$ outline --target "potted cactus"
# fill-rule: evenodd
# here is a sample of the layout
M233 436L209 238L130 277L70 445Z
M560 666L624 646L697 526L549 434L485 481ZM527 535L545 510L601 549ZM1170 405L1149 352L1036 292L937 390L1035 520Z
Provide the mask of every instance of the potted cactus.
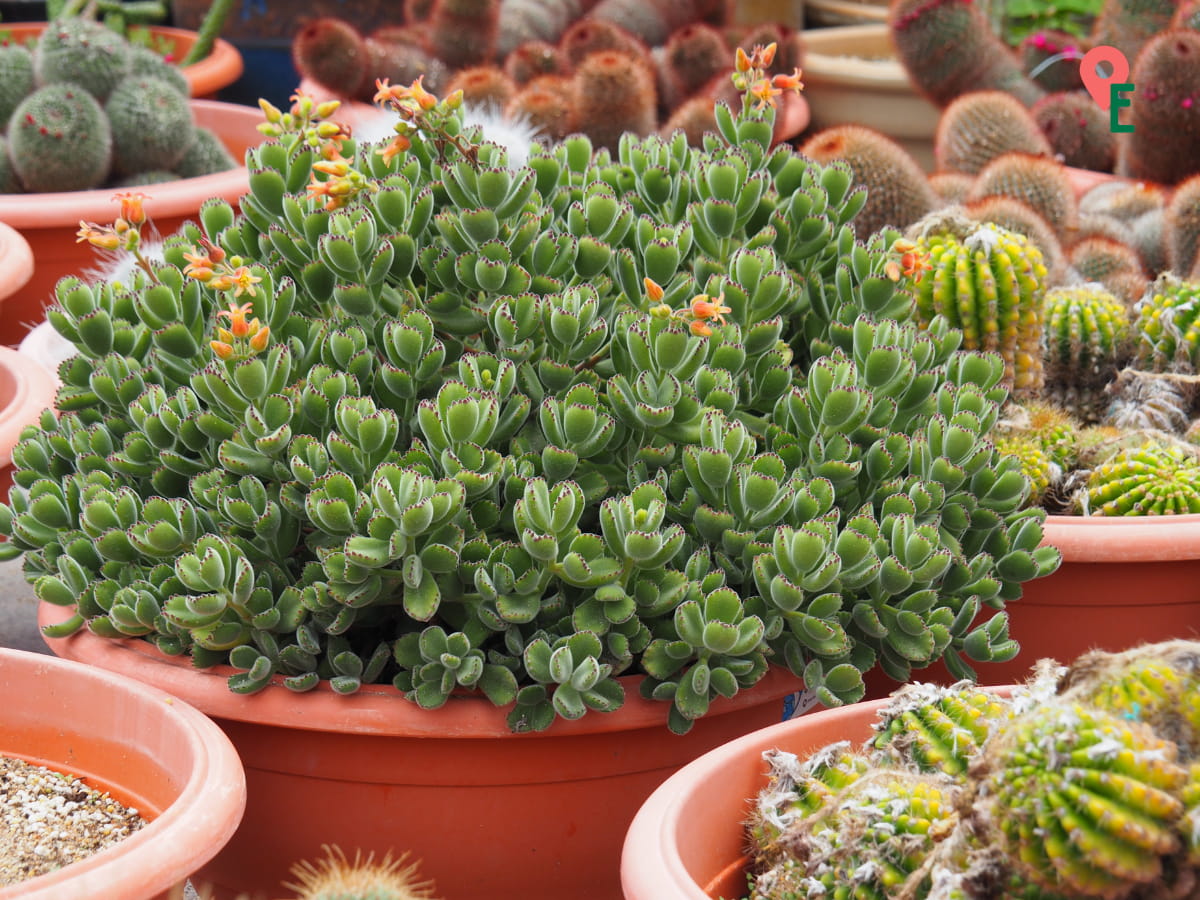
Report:
M1040 547L1042 510L1020 508L1029 490L1018 463L986 440L1007 391L1000 355L958 351L962 335L939 319L922 330L908 315L923 259L894 232L856 236L850 222L863 203L844 166L821 167L772 141L773 100L798 80L766 72L774 46L737 55L738 111L719 106L719 130L694 149L683 135L622 138L614 154L583 138L521 148L528 163L510 166L507 150L460 126L461 95L438 99L422 86L378 85L378 100L397 112L397 130L380 142L356 144L332 118L336 105L302 100L287 114L266 105L271 141L249 151L250 189L238 212L214 200L165 249L163 263L139 265L120 287L63 279L47 320L81 352L61 366L58 408L15 449L16 484L0 514L7 556L21 553L54 651L152 679L213 715L231 734L248 767L249 805L241 834L204 872L220 888L269 891L290 862L329 842L366 851L408 848L449 896L525 897L532 864L543 887L565 897L614 890L620 839L638 801L672 769L751 725L779 719L779 699L802 681L826 706L862 698L862 673L878 665L898 679L942 657L957 671L1014 654L1001 607L1058 563L1056 551ZM92 233L136 250L138 211ZM385 806L373 789L406 807L406 817L369 815Z
M748 735L699 759L666 781L639 812L626 840L622 866L626 900L715 900L720 897L780 900L801 896L836 896L841 889L884 900L987 897L1160 898L1193 896L1195 879L1198 803L1195 760L1200 743L1192 708L1200 643L1174 640L1117 653L1092 652L1066 666L1047 666L1031 684L1011 688L905 686L888 699L823 712Z

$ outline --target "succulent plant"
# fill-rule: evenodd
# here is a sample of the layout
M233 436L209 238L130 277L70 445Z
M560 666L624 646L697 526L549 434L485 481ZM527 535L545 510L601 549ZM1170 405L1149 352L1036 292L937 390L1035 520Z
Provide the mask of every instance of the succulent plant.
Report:
M33 65L36 82L39 86L64 82L84 87L102 102L129 71L131 64L131 45L120 35L98 22L85 18L65 18L48 24L40 36L33 54Z
M1200 253L1200 175L1191 177L1177 185L1166 208L1164 227L1168 262L1172 271L1181 277L1187 277L1196 264Z
M1077 91L1050 93L1034 105L1030 113L1037 126L1048 139L1052 154L1069 166L1111 173L1116 165L1117 149L1116 135L1112 132L1109 112L1098 105L1087 94Z
M1028 205L1060 234L1075 223L1077 215L1077 203L1073 187L1061 164L1047 157L1018 152L1010 152L995 158L980 171L969 196L970 201L996 195L1012 197Z
M4 131L14 109L35 87L32 55L26 47L20 44L2 43L0 47L0 132Z
M718 106L718 132L694 149L682 138L623 136L612 153L579 136L531 151L527 165L509 169L505 149L463 129L457 96L438 100L421 86L380 85L379 96L399 113L396 135L378 144L355 144L307 98L286 115L266 104L271 140L247 153L251 187L238 212L219 200L122 285L63 280L48 319L81 353L61 367L60 417L47 413L14 450L14 487L0 515L4 555L20 554L38 597L76 611L56 634L85 626L104 637L138 637L202 666L232 664L231 689L250 694L277 680L299 692L323 682L348 695L368 683L391 683L426 708L469 690L511 707L509 725L523 731L621 706L628 674L646 696L667 703L671 728L685 732L713 700L754 684L772 662L789 666L828 705L861 698L862 672L877 664L898 680L939 658L966 678L969 660L1009 659L1017 651L1000 608L1059 562L1056 550L1040 546L1042 512L1020 508L1029 488L1015 460L998 455L987 438L1005 395L999 356L959 351L960 335L939 317L917 328L908 283L921 269L892 232L856 237L851 222L863 203L844 167L822 167L771 141L774 108L748 92L765 77L758 52L737 75L745 96L738 113ZM89 225L86 236L103 245L146 221L140 198L123 197L122 232Z
M1032 681L1013 690L1010 699L993 697L972 686L907 685L892 695L881 730L860 750L845 741L819 748L806 760L775 749L764 753L772 778L756 800L748 824L754 860L750 870L751 900L797 900L802 897L881 900L1138 900L1191 897L1200 860L1195 852L1196 764L1192 760L1195 716L1194 683L1200 643L1181 639L1117 654L1094 652L1065 667L1048 659ZM825 771L835 761L849 776L821 783L820 802L772 819L768 844L758 843L754 826L785 806L800 773ZM918 775L901 739L914 751L929 752L935 772ZM881 742L901 753L881 753L871 748Z
M1179 4L1179 0L1106 0L1094 24L1091 35L1092 45L1109 45L1118 48L1128 60L1133 61L1147 42L1157 34L1166 30Z

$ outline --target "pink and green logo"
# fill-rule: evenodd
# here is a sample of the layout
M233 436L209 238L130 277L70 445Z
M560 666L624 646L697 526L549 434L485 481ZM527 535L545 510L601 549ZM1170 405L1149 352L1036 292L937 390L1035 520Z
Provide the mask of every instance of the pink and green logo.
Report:
M1099 106L1110 112L1110 131L1129 133L1135 130L1133 124L1122 124L1119 120L1119 109L1133 105L1131 99L1123 95L1134 90L1134 85L1126 81L1129 75L1130 67L1127 59L1121 51L1112 46L1099 45L1086 52L1081 62L1080 76L1086 88ZM1108 66L1107 75L1101 70L1100 65Z

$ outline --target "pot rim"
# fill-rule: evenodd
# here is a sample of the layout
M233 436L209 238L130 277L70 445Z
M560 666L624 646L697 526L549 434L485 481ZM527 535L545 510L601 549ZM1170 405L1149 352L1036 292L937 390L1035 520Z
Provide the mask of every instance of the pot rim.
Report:
M128 698L131 716L137 708L168 711L154 724L170 730L172 739L186 745L193 763L173 802L145 826L117 844L56 871L0 889L0 898L31 900L59 900L103 896L149 896L144 889L165 890L181 881L214 856L233 834L241 820L246 804L245 773L237 752L222 729L190 705L178 702L164 691L119 674L30 651L0 648L0 677L7 668L22 673L30 669L38 678L87 683L91 692L118 692ZM68 761L43 763L66 772L73 771ZM126 782L135 780L136 766L121 772ZM92 773L97 777L121 783L108 771ZM78 719L71 719L70 728L78 725ZM138 864L130 864L134 853Z
M546 731L514 734L504 720L512 705L498 708L483 696L452 697L443 707L426 711L388 684L365 685L349 697L336 694L325 681L312 691L298 693L281 686L278 676L270 687L249 696L231 692L225 679L238 670L228 666L194 669L186 658L169 657L145 640L101 638L85 629L64 638L43 638L56 655L121 673L158 686L212 717L301 730L344 733L434 738L477 739L558 737L657 728L670 737L666 724L669 708L665 701L646 700L638 693L639 675L619 676L626 694L622 708L609 714L592 711L576 721L557 719ZM785 667L772 665L760 681L731 698L715 698L705 719L760 704L766 699L782 698L803 688L802 681ZM74 615L72 609L41 602L38 607L38 627L59 624Z
M15 386L13 395L0 409L0 467L10 465L12 451L26 425L36 421L42 410L53 407L58 385L56 376L34 359L8 347L0 346L0 370L4 370Z
M1043 526L1043 544L1055 546L1061 551L1065 562L1150 562L1200 559L1200 513L1164 516L1048 516Z
M81 220L106 221L113 217L113 188L99 188L94 190L36 193L0 194L0 220L18 230L73 226ZM146 186L153 203L152 212L156 218L194 214L196 195L236 199L247 191L247 170L244 164L222 172ZM261 122L262 114L258 108L220 101L191 99L189 103L198 122L202 120L221 135L223 124L230 123L229 132L248 124L250 118Z
M895 56L890 40L889 26L885 23L868 23L807 30L801 35L804 49L803 70L805 81L814 84L834 83L867 87L875 91L884 91L908 95L914 94L914 88L904 67ZM882 40L892 53L892 57L885 59L870 59L853 55L857 49L861 50L864 40L869 46Z

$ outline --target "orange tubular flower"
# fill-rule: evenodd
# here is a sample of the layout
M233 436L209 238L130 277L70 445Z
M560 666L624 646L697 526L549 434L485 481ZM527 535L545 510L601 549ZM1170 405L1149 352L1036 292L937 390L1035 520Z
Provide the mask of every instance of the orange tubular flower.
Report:
M219 341L210 341L210 347L215 355L222 360L230 360L234 354L234 349L230 344Z
M411 146L411 141L406 135L396 135L387 146L377 151L378 154L383 157L384 161L390 163L394 157L408 150Z
M77 243L85 241L98 248L108 250L117 250L121 244L119 236L111 229L104 229L97 225L80 220L80 229L77 232Z
M230 332L237 338L248 336L250 327L245 317L253 312L253 304L248 302L239 306L232 303L228 309L220 310L217 314L218 318L228 318L230 322Z
M792 74L779 74L774 76L772 80L775 87L783 91L792 91L798 93L803 90L804 84L801 78L801 70L798 68L794 68Z
M704 337L710 336L714 333L712 329L704 320L697 319L690 322L690 329L693 334Z
M911 278L916 284L921 282L924 272L932 270L932 266L927 256L917 251L912 251L902 254L900 262L903 274Z
M265 326L258 329L249 340L249 347L256 352L260 352L266 348L269 338L270 328Z
M664 296L664 289L649 277L644 277L644 286L647 298L652 302L657 303L661 302Z
M747 55L743 49L739 46L735 52L735 68L737 72L745 73L749 71L752 65L751 60Z
M147 219L142 202L150 198L142 192L118 192L112 199L120 201L120 218L135 227L144 224Z

